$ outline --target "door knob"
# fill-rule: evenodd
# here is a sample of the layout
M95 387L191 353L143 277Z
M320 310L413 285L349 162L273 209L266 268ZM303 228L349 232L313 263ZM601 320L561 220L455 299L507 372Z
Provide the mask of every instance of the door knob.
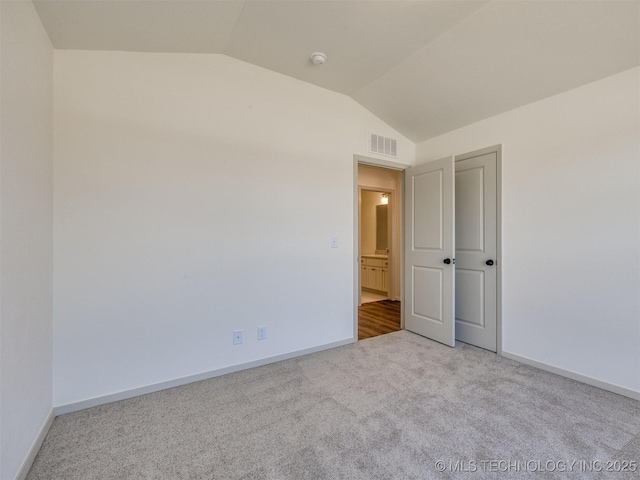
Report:
M485 265L492 266L494 265L494 261L490 259L491 260L487 260L485 263L487 264Z
M447 258L442 261L446 264L450 264L451 263L451 259Z

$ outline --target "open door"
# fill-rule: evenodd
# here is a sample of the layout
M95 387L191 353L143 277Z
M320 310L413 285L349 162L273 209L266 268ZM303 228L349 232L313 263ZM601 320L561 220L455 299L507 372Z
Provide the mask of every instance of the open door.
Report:
M454 158L450 157L405 170L405 329L450 346L455 346L454 290L455 280L455 239L454 235L455 217L455 191Z

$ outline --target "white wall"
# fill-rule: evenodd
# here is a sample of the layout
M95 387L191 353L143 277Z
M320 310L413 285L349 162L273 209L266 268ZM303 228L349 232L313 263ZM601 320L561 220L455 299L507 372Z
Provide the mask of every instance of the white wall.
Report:
M52 122L52 47L31 2L4 2L0 3L1 30L0 121L0 408L0 435L1 451L0 479L12 479L18 474L42 428L46 427L52 407Z
M353 338L353 188L353 155L366 153L368 130L399 138L400 160L412 164L415 146L348 97L223 56L207 55L56 51L54 71L55 165L54 258L54 405L61 405ZM232 330L245 329L245 344L232 346ZM256 326L267 325L268 340L256 341ZM339 249L330 249L331 236L339 236Z
M636 68L460 129L417 145L417 164L498 144L503 144L503 211L503 348L505 352L634 391L640 392L640 69Z

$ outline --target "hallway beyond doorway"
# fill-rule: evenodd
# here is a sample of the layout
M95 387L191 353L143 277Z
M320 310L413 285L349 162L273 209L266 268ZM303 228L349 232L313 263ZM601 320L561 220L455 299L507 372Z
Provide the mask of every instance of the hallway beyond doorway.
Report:
M366 303L377 302L388 299L388 296L362 290L361 295L361 303L364 304Z
M364 304L358 308L358 340L361 340L390 333L401 330L401 301L383 300Z

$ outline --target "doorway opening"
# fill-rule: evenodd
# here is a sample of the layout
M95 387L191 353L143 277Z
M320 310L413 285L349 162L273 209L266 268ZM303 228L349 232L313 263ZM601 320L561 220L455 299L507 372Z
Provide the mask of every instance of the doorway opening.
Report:
M358 269L356 279L357 300L356 331L359 340L394 332L402 329L401 291L400 286L402 263L402 199L403 177L401 170L358 163L357 168L357 240L357 249Z

